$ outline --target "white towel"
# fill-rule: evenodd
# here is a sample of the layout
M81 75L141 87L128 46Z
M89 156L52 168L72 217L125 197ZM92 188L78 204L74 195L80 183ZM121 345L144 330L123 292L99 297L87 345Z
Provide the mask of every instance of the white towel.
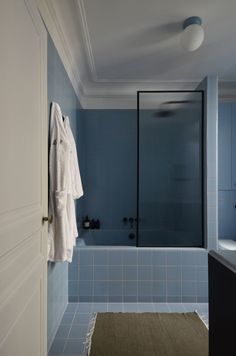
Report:
M73 199L77 199L83 196L83 190L80 173L76 146L72 131L70 125L69 119L67 116L64 121L64 125L66 133L70 143L71 148L69 165L70 165L71 180L70 182L71 186L70 191L72 195ZM69 223L71 227L73 239L73 245L75 245L76 238L78 235L76 219L75 204L72 200L68 206L68 215Z
M52 103L50 119L50 137L49 160L49 214L52 214L53 218L52 224L49 224L48 251L48 261L58 262L67 261L71 263L73 251L73 240L72 229L70 223L70 219L68 216L68 211L70 211L72 203L74 203L71 187L70 162L71 150L71 145L65 130L61 110L57 103Z
M71 146L72 152L71 164L72 180L72 184L73 198L75 199L79 199L82 195L83 197L83 190L80 173L77 151L75 142L72 131L70 125L69 118L65 116L64 124L67 136L69 140Z

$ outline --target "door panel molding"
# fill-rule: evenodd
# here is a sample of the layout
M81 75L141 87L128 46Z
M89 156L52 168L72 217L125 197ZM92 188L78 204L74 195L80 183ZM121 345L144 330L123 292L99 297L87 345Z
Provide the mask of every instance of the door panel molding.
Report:
M12 249L17 248L18 250L20 244L21 244L33 234L38 231L42 228L42 207L35 205L34 209L27 207L21 210L19 209L12 213L4 214L4 216L0 216L0 241L1 245L0 256L1 257L9 253ZM4 238L7 234L8 238Z
M47 152L48 148L47 91L47 33L36 4L36 0L1 0L0 5L0 39L3 46L2 61L0 68L0 77L3 84L0 88L0 100L2 119L0 123L0 154L3 184L0 189L0 329L0 355L9 356L47 356L47 224L42 224L42 217L48 215L47 207L48 189L48 171Z

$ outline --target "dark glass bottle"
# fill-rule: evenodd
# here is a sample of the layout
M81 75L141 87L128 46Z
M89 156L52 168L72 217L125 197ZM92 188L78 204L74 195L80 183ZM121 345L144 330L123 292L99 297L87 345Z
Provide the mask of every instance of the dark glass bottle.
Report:
M95 223L95 227L96 229L100 229L100 221L98 218Z
M95 225L95 221L93 218L90 223L90 227L91 229L95 229L96 228Z

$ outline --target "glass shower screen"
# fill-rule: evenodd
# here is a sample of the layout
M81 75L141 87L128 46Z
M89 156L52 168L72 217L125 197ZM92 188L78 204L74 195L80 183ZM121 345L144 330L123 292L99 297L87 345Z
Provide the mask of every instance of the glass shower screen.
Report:
M199 91L183 92L138 92L138 205L137 246L182 247L203 247L203 92Z

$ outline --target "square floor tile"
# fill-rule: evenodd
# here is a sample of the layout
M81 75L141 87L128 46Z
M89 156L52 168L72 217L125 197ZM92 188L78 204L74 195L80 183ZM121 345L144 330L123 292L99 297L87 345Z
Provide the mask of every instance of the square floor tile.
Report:
M124 312L129 313L138 312L139 308L138 310L138 303L124 303Z
M61 323L62 324L71 324L74 318L75 314L76 313L66 313L68 312L64 313Z
M94 303L92 307L92 311L95 312L107 312L108 309L107 304L108 303Z
M123 312L123 304L121 303L109 303L108 306L108 312Z
M85 303L80 303L78 304L77 313L88 313L92 311L93 303L87 303L83 302Z
M87 332L88 328L88 324L82 324L76 325L77 324L73 325L72 326L70 330L68 338L71 339L85 339L86 337Z
M84 339L76 340L71 340L69 339L66 344L65 346L64 355L78 355L79 353L83 353L84 347Z
M61 355L63 352L64 346L65 348L66 339L56 339L54 340L49 352L49 356L56 355Z
M68 336L71 326L71 324L61 324L58 329L57 334L56 332L56 337L55 337L56 339L61 338L62 338L66 339Z
M187 312L192 312L198 309L198 304L196 303L185 303L183 305L186 313Z
M198 303L198 307L201 311L209 313L208 312L209 309L208 308L208 303Z
M67 305L66 312L75 312L77 309L79 304L77 303L70 303Z
M168 304L170 311L170 312L175 313L183 313L185 312L185 308L184 308L183 304L179 303L170 303Z
M139 312L143 313L144 312L154 312L154 307L152 303L138 303L138 308Z
M153 303L155 313L156 312L162 313L166 313L170 312L170 309L167 303Z
M77 313L75 316L74 321L73 319L73 324L88 324L88 323L90 319L92 314L88 313Z

